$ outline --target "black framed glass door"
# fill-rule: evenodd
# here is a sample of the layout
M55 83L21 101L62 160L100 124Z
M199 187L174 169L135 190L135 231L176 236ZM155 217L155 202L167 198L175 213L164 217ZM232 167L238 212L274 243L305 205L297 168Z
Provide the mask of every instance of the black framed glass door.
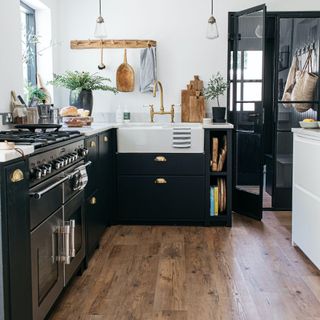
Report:
M234 14L233 24L233 37L230 61L230 96L229 113L235 128L234 171L233 206L233 210L256 219L262 219L263 195L263 158L264 154L263 141L264 107L263 103L264 83L264 62L265 40L265 25L266 5L261 5Z

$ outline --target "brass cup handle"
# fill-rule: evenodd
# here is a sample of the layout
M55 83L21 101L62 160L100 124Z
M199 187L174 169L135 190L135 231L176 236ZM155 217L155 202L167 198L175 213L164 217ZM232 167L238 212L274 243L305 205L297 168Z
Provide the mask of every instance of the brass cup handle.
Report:
M156 162L166 162L167 161L166 157L162 156L156 156L154 160Z
M10 178L11 182L16 183L22 181L24 178L24 173L19 169L14 170L10 175Z
M167 184L167 180L163 178L158 178L153 182L156 184Z
M90 204L93 205L94 205L98 202L97 201L96 197L92 197L90 200Z

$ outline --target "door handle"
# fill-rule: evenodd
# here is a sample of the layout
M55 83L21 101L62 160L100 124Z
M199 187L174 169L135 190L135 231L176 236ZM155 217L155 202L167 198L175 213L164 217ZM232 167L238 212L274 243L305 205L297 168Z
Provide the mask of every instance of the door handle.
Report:
M251 113L253 114L248 114L248 117L251 118L257 118L261 115L258 113Z
M167 180L163 178L158 178L153 182L156 184L167 184Z
M162 156L156 156L154 160L156 162L166 162L167 161L166 157Z
M93 205L94 205L98 202L97 201L96 197L92 197L90 200L90 204Z

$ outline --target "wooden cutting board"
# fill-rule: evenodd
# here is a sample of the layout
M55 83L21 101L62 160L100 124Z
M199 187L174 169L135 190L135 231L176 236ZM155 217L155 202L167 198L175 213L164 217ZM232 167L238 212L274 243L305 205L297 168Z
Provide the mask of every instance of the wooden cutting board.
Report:
M135 83L135 74L134 70L127 62L127 51L125 48L124 55L124 62L118 67L116 75L117 90L120 92L132 92L134 91Z
M189 122L202 122L205 115L205 101L204 96L199 95L202 93L200 91L196 91L196 95L194 96L190 96L189 101Z
M190 85L188 85L187 88L187 90L182 90L181 95L181 121L184 122L189 122L190 110L189 106L190 94Z
M199 76L195 75L193 80L191 80L189 85L187 85L187 89L181 90L181 122L202 122L205 115L205 99L203 95L203 81L199 80Z

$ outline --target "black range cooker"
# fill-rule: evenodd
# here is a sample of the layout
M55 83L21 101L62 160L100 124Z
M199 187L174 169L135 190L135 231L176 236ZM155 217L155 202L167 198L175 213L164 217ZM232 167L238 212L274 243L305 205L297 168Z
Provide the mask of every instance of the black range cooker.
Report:
M28 164L29 168L29 191L31 250L33 320L43 319L50 309L61 292L72 276L79 268L85 257L85 228L83 179L87 179L85 168L91 163L86 161L87 151L84 147L84 137L77 131L60 131L56 129L47 130L41 128L40 131L34 130L13 130L0 132L0 141L6 141L15 142L16 146L27 144L35 146L35 152L29 156Z

